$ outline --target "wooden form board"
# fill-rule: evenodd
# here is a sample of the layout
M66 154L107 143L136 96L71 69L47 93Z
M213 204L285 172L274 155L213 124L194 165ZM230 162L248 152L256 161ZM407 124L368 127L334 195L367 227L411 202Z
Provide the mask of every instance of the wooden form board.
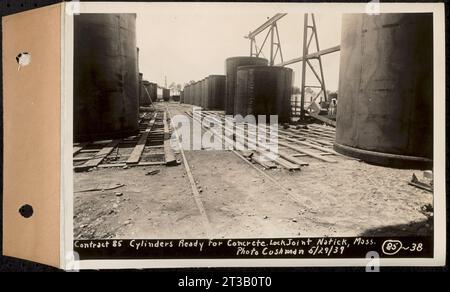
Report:
M3 123L4 127L3 206L3 255L25 259L53 266L60 267L60 222L61 120L61 29L62 5L58 4L7 16L2 18L3 37ZM31 56L31 63L18 69L16 55L27 51ZM27 219L18 212L25 203L33 207L33 215Z

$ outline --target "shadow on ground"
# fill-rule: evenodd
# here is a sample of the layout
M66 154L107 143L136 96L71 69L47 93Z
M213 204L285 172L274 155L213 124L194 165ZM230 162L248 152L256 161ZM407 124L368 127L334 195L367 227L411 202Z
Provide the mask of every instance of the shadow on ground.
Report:
M365 237L390 236L433 236L433 217L429 217L422 221L405 224L387 226L379 228L369 229L359 235Z

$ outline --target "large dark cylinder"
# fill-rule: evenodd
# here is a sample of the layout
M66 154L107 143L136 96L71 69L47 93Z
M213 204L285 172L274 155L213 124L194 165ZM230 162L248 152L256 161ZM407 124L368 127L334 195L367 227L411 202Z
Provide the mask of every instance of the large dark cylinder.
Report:
M139 54L139 49L140 48L136 47L136 73L138 78L137 81L136 85L137 89L136 88L138 97L140 97L140 90L142 78L139 67L139 58L140 52ZM139 103L138 105L138 112L139 110Z
M163 88L162 91L162 97L164 101L169 101L170 99L170 90L165 88Z
M185 85L183 89L184 101L185 104L189 104L189 85Z
M192 86L190 85L188 85L186 92L186 103L188 104L192 104Z
M194 98L194 84L190 84L189 87L189 104L193 105L194 100L193 96Z
M292 93L292 81L293 73L292 69L288 68L272 66L240 66L237 71L237 83L234 104L234 114L243 116L252 115L256 118L260 115L265 115L268 123L270 120L270 115L278 115L278 123L289 123L291 116L291 108L290 101Z
M151 101L154 102L157 100L157 91L158 87L156 83L150 82L147 87L147 90L150 96Z
M194 101L193 105L198 106L202 105L201 104L201 92L202 94L201 87L201 81L197 81L194 85Z
M185 103L185 91L184 90L180 92L180 103Z
M143 73L139 73L138 77L139 81L138 88L139 104L140 105L143 98L144 91L143 88L144 84L143 86Z
M208 109L215 110L224 110L225 91L226 77L223 75L210 75L208 78Z
M200 96L198 106L202 107L203 97L204 90L203 92L203 90L204 80L200 80L199 82L200 90L199 88L200 92Z
M142 106L148 106L151 104L150 91L150 82L146 80L143 80L141 83L141 92L139 104Z
M190 99L189 94L190 92L188 91L190 91L189 87L191 86L187 85L183 88L184 96L184 103L186 104L190 104Z
M226 87L225 110L225 114L230 114L228 115L234 114L234 105L236 85L236 81L237 69L239 66L254 65L261 65L268 66L268 61L267 59L252 57L232 57L227 59L226 60Z
M138 117L139 105L137 64L136 37L136 14L81 14L74 16L74 134L74 142L92 140L109 139L136 134L138 130Z
M406 14L384 14L373 16L363 14L347 15L343 16L342 31L340 71L335 148L338 152L364 160L370 163L394 167L409 168L424 168L431 167L433 155L433 14Z
M207 77L201 81L201 88L202 92L201 97L201 106L203 109L207 109L208 107L208 77Z

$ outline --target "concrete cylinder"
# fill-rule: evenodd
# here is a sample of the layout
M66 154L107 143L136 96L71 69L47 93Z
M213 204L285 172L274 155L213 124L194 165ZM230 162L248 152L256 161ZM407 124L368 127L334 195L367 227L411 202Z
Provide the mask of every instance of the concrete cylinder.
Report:
M212 110L224 110L225 92L226 80L226 76L222 75L210 75L208 78L208 108Z
M226 59L225 65L226 69L226 87L225 110L225 114L230 115L234 115L234 104L236 85L237 68L240 66L253 65L259 65L268 66L268 60L263 58L249 57L245 56L243 57L233 57Z
M337 152L362 159L370 163L394 167L409 168L426 168L431 167L433 155L433 14L403 13L405 14L383 14L379 15L351 14L343 16L342 29L339 91L338 92L336 138L334 147Z
M139 102L141 106L148 106L151 104L150 91L150 82L146 80L143 80L141 84L142 84L141 89L140 102Z
M208 77L206 77L206 78L202 80L201 87L202 85L201 91L202 89L201 100L201 107L204 109L208 109L209 105L208 98Z
M163 88L162 93L162 97L164 101L169 101L170 99L170 90L165 88Z
M74 16L74 142L117 138L132 135L138 133L138 112L139 108L138 81L136 38L136 14L82 14Z
M289 123L291 116L291 108L290 101L292 93L292 81L293 73L292 69L288 68L272 66L240 66L237 71L237 83L234 104L234 114L243 116L252 115L257 119L260 114L266 116L266 121L270 122L270 115L278 115L278 123Z
M194 85L194 100L193 105L197 106L201 106L201 92L202 94L201 87L201 81L197 81Z

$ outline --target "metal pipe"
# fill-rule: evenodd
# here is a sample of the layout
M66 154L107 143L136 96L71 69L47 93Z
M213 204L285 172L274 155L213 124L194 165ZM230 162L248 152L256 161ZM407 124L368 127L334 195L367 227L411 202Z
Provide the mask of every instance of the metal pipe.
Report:
M326 89L322 63L320 56L318 58L320 71L321 75L321 83L323 87L322 89L324 93L324 98L326 103L327 99L327 94ZM314 14L312 14L313 29L314 31L315 39L317 50L320 51L319 43L318 38L317 31L317 27L315 21Z
M274 44L274 27L272 24L270 31L271 38L270 55L270 66L273 66L274 62L273 48Z
M301 96L300 119L304 119L304 110L305 94L306 68L306 64L304 61L302 64L302 79ZM303 44L303 60L306 60L306 58L308 54L307 37L308 29L308 15L306 12L304 15L304 23Z
M292 59L275 65L278 66L285 66L301 62L305 59L312 59L317 58L321 56L339 51L340 51L340 45L339 45L326 49L297 58Z
M286 15L288 14L286 13L277 13L277 14L268 20L263 24L252 32L249 33L247 37L247 38L252 39L254 39L256 35L257 35L263 31L277 21Z

